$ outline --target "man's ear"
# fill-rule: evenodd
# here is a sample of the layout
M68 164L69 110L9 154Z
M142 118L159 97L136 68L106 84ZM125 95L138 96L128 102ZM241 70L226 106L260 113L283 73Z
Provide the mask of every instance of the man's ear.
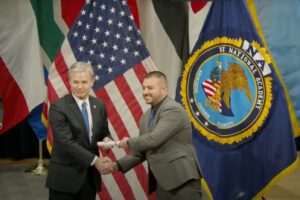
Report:
M167 94L168 90L167 92L167 88L164 84L161 88L162 92L165 94Z

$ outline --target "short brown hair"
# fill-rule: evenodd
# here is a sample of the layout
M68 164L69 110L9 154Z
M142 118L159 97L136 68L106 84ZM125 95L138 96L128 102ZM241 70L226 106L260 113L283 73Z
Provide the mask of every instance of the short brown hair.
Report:
M162 79L167 85L167 78L165 74L163 72L159 71L152 71L150 72L144 77L145 79L153 77L159 78Z

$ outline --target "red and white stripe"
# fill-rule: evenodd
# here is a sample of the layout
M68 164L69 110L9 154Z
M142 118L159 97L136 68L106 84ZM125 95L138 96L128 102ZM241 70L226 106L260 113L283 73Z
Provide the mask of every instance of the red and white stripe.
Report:
M217 86L219 87L220 85L220 81L215 82L217 83L212 84L212 81L209 79L208 79L206 80L202 83L202 87L207 97L210 97L215 95L217 90L217 89L216 85ZM218 103L219 112L222 112L222 105L220 100Z

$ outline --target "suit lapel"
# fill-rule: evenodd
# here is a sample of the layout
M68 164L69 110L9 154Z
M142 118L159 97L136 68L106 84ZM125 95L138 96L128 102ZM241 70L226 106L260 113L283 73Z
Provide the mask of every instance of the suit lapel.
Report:
M86 131L87 131L85 127L85 123L80 109L77 104L74 98L71 93L70 93L67 98L67 104L70 108L70 110L75 114L73 115L77 118L81 125L82 129L82 133L84 134L84 138L85 138L87 143L89 144L89 142L86 136L87 135Z
M90 109L92 117L92 133L91 140L95 139L94 138L94 131L95 133L94 129L96 128L95 125L97 125L97 120L98 122L97 118L99 115L97 113L98 109L99 109L96 104L93 98L89 97L90 107Z
M164 99L163 101L156 112L155 113L154 118L153 118L151 123L148 129L149 133L150 132L154 129L152 128L155 127L157 123L157 118L161 110L164 106L170 99L169 97L166 97L165 101ZM150 111L148 114L148 116L147 120L149 120L150 115Z

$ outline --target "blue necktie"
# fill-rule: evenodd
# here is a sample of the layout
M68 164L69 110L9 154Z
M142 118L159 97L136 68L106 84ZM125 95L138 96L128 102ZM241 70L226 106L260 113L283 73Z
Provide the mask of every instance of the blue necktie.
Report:
M87 104L88 103L84 102L82 104L82 115L86 126L87 132L87 137L89 140L89 122L87 108Z
M149 128L153 119L155 115L154 111L151 109L149 118L148 123L148 128Z

